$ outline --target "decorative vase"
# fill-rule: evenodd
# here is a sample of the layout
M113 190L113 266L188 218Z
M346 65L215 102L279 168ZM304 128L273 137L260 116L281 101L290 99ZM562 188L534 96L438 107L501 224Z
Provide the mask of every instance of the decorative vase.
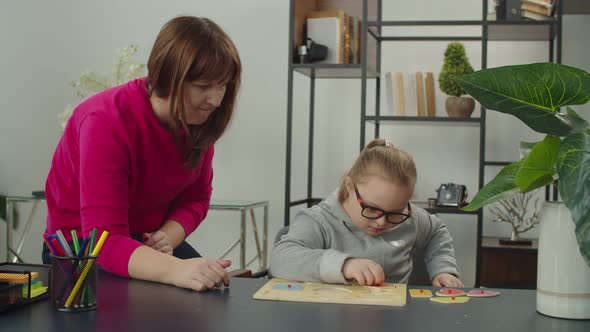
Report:
M545 315L562 318L577 319L590 319L590 268L581 255L575 234L575 226L568 209L563 202L544 202L540 223L538 254L537 287L537 311Z
M469 118L473 111L475 106L475 102L473 98L468 97L464 97L448 96L446 100L445 105L446 110L449 117L458 118Z

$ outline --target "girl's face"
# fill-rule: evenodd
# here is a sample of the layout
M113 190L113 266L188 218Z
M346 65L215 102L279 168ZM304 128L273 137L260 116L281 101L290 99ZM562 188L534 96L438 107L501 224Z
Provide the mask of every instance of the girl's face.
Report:
M227 86L225 84L213 83L201 81L188 81L183 83L184 85L184 90L183 97L186 121L187 125L199 125L205 122L208 118L221 104L226 91Z
M374 236L382 234L396 227L397 223L401 223L407 219L407 215L411 213L408 209L408 203L413 192L413 187L394 183L377 176L369 176L364 183L354 183L350 177L345 180L349 194L343 206L355 226L362 230L366 233Z

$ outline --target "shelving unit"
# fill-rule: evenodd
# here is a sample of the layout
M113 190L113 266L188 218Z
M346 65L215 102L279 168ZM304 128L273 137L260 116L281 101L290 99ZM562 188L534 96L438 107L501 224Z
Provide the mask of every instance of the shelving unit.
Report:
M288 97L287 120L285 216L284 225L289 225L291 207L304 204L311 206L320 200L312 194L313 176L312 172L313 166L315 96L315 79L359 78L361 82L360 129L360 151L365 145L367 123L374 124L374 137L379 137L381 125L402 122L418 122L447 123L460 126L475 126L479 128L479 148L478 189L483 188L485 168L489 166L505 166L509 161L485 160L486 112L482 107L480 117L464 119L441 117L389 116L381 115L380 105L381 89L381 44L385 42L406 41L481 41L481 69L487 68L488 41L548 41L548 61L561 63L562 4L568 1L570 8L578 1L568 0L558 1L555 19L540 21L519 20L511 21L487 21L488 0L482 0L482 20L418 21L383 21L382 16L382 0L364 0L354 1L346 0L334 1L320 0L316 1L306 0L302 1L290 0L290 18L289 51L291 55L288 68ZM349 15L359 16L362 22L361 37L361 64L300 64L294 63L296 47L302 39L303 23L306 12L313 10L328 10L342 9ZM293 201L291 195L293 88L293 72L300 73L310 78L309 127L307 182L307 197ZM481 26L481 34L476 36L387 36L382 33L384 27L407 27L410 26ZM482 239L483 211L465 212L458 208L425 208L432 213L447 214L472 214L477 216L477 248L475 286L480 286L480 267ZM375 80L375 106L374 115L367 115L367 82L370 78Z

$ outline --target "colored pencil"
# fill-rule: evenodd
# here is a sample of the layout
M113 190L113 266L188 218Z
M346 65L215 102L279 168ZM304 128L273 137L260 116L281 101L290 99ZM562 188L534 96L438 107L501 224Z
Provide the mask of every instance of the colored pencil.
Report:
M70 307L74 299L86 277L88 273L94 262L93 258L86 263L82 272L68 298L65 304L65 307L68 308ZM108 231L103 231L96 246L92 252L91 256L98 256L99 253L108 235Z
M74 246L75 251L74 253L76 256L79 255L80 247L78 239L76 230L74 229L71 230L72 239Z

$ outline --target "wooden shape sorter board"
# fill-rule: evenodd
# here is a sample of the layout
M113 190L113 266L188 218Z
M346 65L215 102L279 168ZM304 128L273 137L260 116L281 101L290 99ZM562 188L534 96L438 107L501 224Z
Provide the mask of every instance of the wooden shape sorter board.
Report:
M291 282L283 279L275 278L269 281L254 294L253 299L285 301L327 303L376 305L387 306L405 306L406 302L406 284L398 284L386 283L379 287L367 286L317 283Z

